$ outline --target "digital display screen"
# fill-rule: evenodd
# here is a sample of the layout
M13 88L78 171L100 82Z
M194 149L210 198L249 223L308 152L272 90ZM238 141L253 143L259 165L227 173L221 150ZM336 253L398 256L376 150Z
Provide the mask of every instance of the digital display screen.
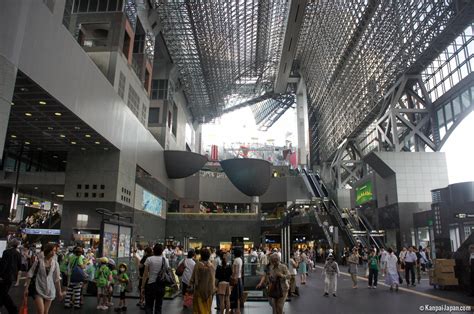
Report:
M374 198L372 186L372 182L368 181L361 186L356 188L356 202L355 200L356 205L361 205L370 201Z

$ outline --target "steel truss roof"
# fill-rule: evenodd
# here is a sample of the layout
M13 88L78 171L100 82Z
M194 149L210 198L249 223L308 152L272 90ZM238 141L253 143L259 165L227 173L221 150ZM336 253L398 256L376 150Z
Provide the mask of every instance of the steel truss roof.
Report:
M169 2L155 1L154 5L159 15L164 37L173 60L178 67L192 114L199 122L206 122L221 114L224 110L272 90L278 64L288 5L287 1L252 1L179 1Z
M345 137L354 137L373 122L380 106L382 96L403 73L419 73L473 21L474 1L462 0L443 0L435 1L413 0L362 0L340 1L315 0L305 2L303 24L298 39L295 63L306 82L309 106L312 156L314 162L328 159ZM221 114L246 105L253 105L257 121L275 121L275 111L282 109L275 100L273 89L282 51L282 42L285 36L290 2L265 0L193 1L188 0L168 1L154 0L154 6L159 16L163 34L172 59L178 68L191 113L200 122L206 122Z
M356 0L343 2L339 1L315 1L308 4L298 49L297 60L306 83L310 102L310 115L312 139L312 154L313 162L327 160L344 138L356 135L364 130L373 121L383 93L405 72L419 72L452 40L468 25L472 22L473 2L445 1L395 1ZM458 8L455 3L461 4Z

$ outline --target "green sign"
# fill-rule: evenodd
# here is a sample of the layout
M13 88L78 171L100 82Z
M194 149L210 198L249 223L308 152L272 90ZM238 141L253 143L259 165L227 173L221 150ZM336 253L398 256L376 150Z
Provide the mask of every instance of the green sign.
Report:
M361 186L356 188L356 205L359 205L363 204L372 200L374 195L373 194L372 183L373 182L369 181L367 182Z

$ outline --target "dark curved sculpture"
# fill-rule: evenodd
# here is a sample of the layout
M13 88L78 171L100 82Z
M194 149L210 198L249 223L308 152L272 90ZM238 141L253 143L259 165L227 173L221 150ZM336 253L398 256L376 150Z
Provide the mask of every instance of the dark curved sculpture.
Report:
M271 164L267 161L259 159L246 159L230 159L222 161L220 163L224 171L235 187L248 196L261 196L266 192L269 186L271 177Z
M207 161L207 157L193 152L169 150L164 150L164 156L165 166L167 174L170 179L178 179L187 177L192 175L198 171L204 166Z

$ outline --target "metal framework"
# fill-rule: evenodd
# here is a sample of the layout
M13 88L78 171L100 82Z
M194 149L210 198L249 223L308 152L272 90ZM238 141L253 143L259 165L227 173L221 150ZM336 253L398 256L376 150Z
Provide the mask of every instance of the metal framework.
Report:
M223 113L248 105L254 105L255 120L263 122L263 129L270 127L282 111L281 103L274 98L286 96L274 93L274 83L279 74L281 58L290 48L282 48L283 42L290 41L287 47L295 47L288 35L294 7L296 13L304 11L304 17L299 34L295 34L296 50L292 71L298 69L306 83L308 97L312 164L331 159L344 138L355 138L373 124L383 104L383 97L394 83L405 74L424 75L430 93L432 88L438 89L437 68L429 65L474 21L474 1L443 0L439 1L401 0L301 1L295 7L293 1L246 0L240 1L197 1L183 0L166 2L154 0L154 7L158 14L164 37L173 62L177 65L191 112L197 121L206 122ZM469 58L456 57L460 71L465 67L470 69ZM466 39L456 49L466 52L470 42ZM294 93L290 86L286 93Z
M169 2L155 1L154 6L158 13L169 52L180 73L191 112L196 120L203 122L210 121L227 109L272 90L279 59L288 5L287 1L183 1Z
M473 2L445 1L373 1L359 0L343 4L338 1L318 1L308 4L297 56L303 76L306 81L310 103L310 114L312 141L312 163L329 159L344 138L355 136L363 131L375 118L380 109L382 97L389 88L403 73L421 71L421 65L429 64L436 56L432 51L441 51L473 20Z

